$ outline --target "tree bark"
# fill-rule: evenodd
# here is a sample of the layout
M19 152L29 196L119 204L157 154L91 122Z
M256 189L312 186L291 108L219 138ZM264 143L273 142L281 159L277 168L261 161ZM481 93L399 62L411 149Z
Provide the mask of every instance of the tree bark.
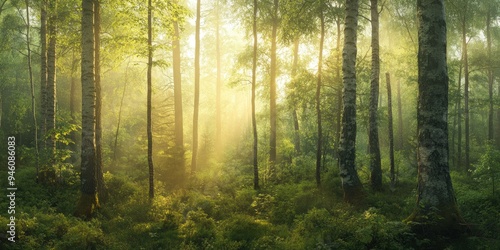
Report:
M398 144L399 144L398 148L399 150L403 150L404 149L403 130L403 120L402 109L401 90L401 84L399 80L398 83L397 88L398 108L398 140L399 140Z
M393 124L392 102L392 97L391 86L390 75L387 71L386 76L387 93L388 99L387 97L388 105L388 129L389 149L390 169L390 173L391 187L394 188L396 183L395 165L394 158L394 145Z
M462 45L463 49L462 51L463 55L464 75L465 80L464 93L465 129L465 170L469 174L470 164L470 124L469 101L469 80L468 57L468 51L467 46L468 48L466 37L466 19L465 13L462 22ZM464 11L467 12L467 9Z
M49 18L48 21L48 35L47 62L47 98L46 115L47 131L52 133L49 138L48 145L51 151L51 157L52 161L54 160L56 147L56 140L54 134L53 134L56 127L56 82L56 54L57 32L57 1L48 1Z
M115 133L114 145L113 149L113 163L116 167L117 161L117 155L118 149L117 145L118 143L118 139L121 123L121 119L123 107L124 100L128 82L128 64L125 72L124 85L119 107L118 116L117 127Z
M456 139L456 128L455 130L457 123L457 107L456 102L454 102L453 109L453 115L454 113L453 119L453 123L451 126L451 142L450 149L449 158L451 161L450 166L456 167L456 153L455 148L456 142L455 137ZM452 97L449 98L453 99Z
M33 74L31 58L31 36L30 32L31 32L30 14L29 10L30 10L29 0L25 0L26 8L26 36L27 56L27 60L29 76L30 89L31 99L31 104L34 133L35 160L36 176L36 180L38 180L39 166L39 158L38 137L38 127L36 115L36 108L35 89L33 79Z
M344 32L343 65L342 69L343 73L343 105L342 126L339 153L339 162L340 174L342 181L342 185L344 192L344 200L349 203L358 203L363 199L364 193L363 188L357 173L355 164L356 150L355 146L356 136L356 66L357 44L358 12L359 4L358 0L346 1L346 12Z
M276 127L277 121L276 98L276 88L277 66L277 57L276 53L277 49L277 40L278 18L278 14L279 0L274 0L273 10L272 25L271 43L270 76L270 147L269 156L270 172L272 177L275 171L274 166L276 162L276 138L277 134Z
M101 28L100 13L100 0L94 0L94 51L95 57L94 59L95 63L94 70L96 98L95 115L95 126L96 160L97 189L97 191L102 202L107 198L106 191L103 175L102 145L102 103L100 63L100 32Z
M191 170L191 174L195 173L197 169L197 164L198 142L198 130L199 108L200 76L200 17L201 19L200 12L200 4L201 6L200 0L197 0L196 20L195 49L195 80L194 87L195 85L194 96L194 101L193 124L193 138L192 153Z
M180 34L177 20L173 22L174 32L174 37L172 42L173 54L173 70L174 92L174 103L175 123L174 127L175 131L175 155L180 167L179 171L182 173L184 172L184 160L183 125L182 95L181 72L181 67Z
M486 34L487 42L488 64L488 79L489 101L488 124L488 139L493 143L494 135L494 122L493 124L494 116L494 112L493 89L493 85L494 81L493 77L491 44L492 46L491 31L491 8L488 8L487 12L486 23Z
M221 52L220 45L221 47L220 34L220 4L219 0L217 0L216 21L216 62L217 71L216 90L216 135L215 142L216 150L215 148L216 157L219 159L221 155L222 145L222 118L221 99L222 81L221 72L222 74L221 61Z
M414 225L430 235L439 234L456 234L460 229L460 225L463 221L459 213L449 171L448 158L448 78L446 58L446 25L444 7L444 0L417 0L419 49L418 56L418 77L419 91L417 116L418 126L418 173L417 204L415 212L406 220L419 223Z
M40 45L41 63L40 61L41 66L40 73L41 71L40 80L41 106L41 126L40 133L42 138L44 137L47 131L47 119L46 121L47 115L47 4L46 0L41 0L41 6L40 29ZM45 141L46 140L42 139L41 148L45 148Z
M82 138L81 161L81 195L75 211L75 216L90 219L95 209L99 207L99 203L97 191L96 156L95 133L95 114L96 98L94 78L94 42L93 19L93 0L82 0L82 62L81 71L82 93Z
M254 178L253 182L255 191L259 189L259 180L258 159L258 138L257 129L255 104L256 88L256 80L257 58L258 43L257 30L257 15L258 7L257 0L254 0L253 3L253 48L252 71L252 92L251 96L252 116L253 145L253 166Z
M371 0L371 15L372 35L371 39L372 53L371 89L370 93L369 126L369 151L370 155L371 185L372 189L378 191L382 190L382 177L381 160L379 143L377 114L378 108L379 86L380 69L379 48L379 25L378 0Z
M296 104L295 103L292 111L292 115L294 126L294 144L295 154L299 154L301 150L300 141L300 132L299 121L298 117ZM296 77L299 57L299 43L300 39L297 37L294 42L293 54L292 75L292 79Z
M77 112L76 107L76 92L77 86L75 74L76 74L77 61L75 57L75 49L73 49L72 54L72 60L70 78L70 94L69 98L70 102L70 111L71 121L73 124L77 124L77 120L76 115ZM71 149L73 153L71 157L71 161L75 163L77 162L77 155L78 145L77 141L78 139L78 135L77 131L73 131L70 136L73 142L73 144L71 144Z
M149 198L151 201L154 197L154 176L153 153L153 147L152 124L152 74L153 58L152 35L152 0L148 0L148 45L148 53L147 76L147 127L148 149L148 156L149 182Z
M336 73L335 76L337 84L339 84L336 95L337 101L336 127L336 134L335 132L336 137L334 146L334 150L339 157L339 149L341 134L341 130L342 108L342 86L341 88L342 83L340 71L341 71L341 47L340 49L341 43L341 22L339 17L336 22L337 24L337 39L336 43L337 59Z
M496 144L498 149L500 149L500 108L497 108L496 113L496 118L497 122L496 127L497 127L496 132L497 130L496 137ZM497 97L500 97L500 78L497 78L497 83L498 83L497 88L498 94L497 92Z
M463 52L462 55L462 61L459 70L458 87L457 108L457 146L456 165L456 169L461 170L462 168L462 115L461 100L462 102L461 93L461 83L463 64Z
M320 99L321 93L322 75L323 53L323 49L325 33L325 23L323 10L321 8L320 15L321 31L320 43L318 61L318 71L316 91L316 102L317 124L317 135L318 137L317 141L316 158L316 183L319 188L321 185L321 161L322 155L323 137L322 133L321 112L321 104ZM323 1L321 1L321 5L323 5Z

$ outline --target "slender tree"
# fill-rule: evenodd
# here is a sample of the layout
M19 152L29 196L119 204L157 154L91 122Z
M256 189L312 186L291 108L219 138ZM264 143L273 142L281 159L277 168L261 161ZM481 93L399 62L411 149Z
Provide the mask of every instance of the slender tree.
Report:
M101 28L100 7L100 0L94 0L94 10L93 12L94 18L94 76L96 97L95 116L95 132L96 154L96 164L97 186L97 191L101 199L108 196L105 195L105 188L103 176L102 142L102 98L101 83L100 50L100 32Z
M403 120L402 109L401 90L401 83L402 82L398 81L397 88L398 114L398 150L402 150L404 149L403 138Z
M343 65L342 69L343 73L343 107L342 124L339 154L339 162L340 174L342 181L342 185L344 192L344 200L349 203L357 203L363 198L364 194L363 188L357 173L355 163L356 150L355 146L356 136L356 72L357 38L358 16L359 0L353 0L351 1L346 1L346 12L344 32Z
M77 124L77 110L76 106L77 104L76 100L77 82L76 76L77 72L78 60L75 55L77 49L73 47L72 52L72 59L70 75L70 94L69 98L70 102L70 111L71 121L73 124ZM78 151L78 135L77 131L73 131L70 136L74 143L71 146L71 150L75 153L71 155L72 162L77 162L77 156L76 152Z
M36 178L38 178L39 166L39 159L38 136L38 127L36 113L36 108L35 89L33 79L33 74L32 65L31 58L32 60L31 51L31 30L30 15L30 11L29 13L30 7L29 0L25 0L26 10L26 36L27 56L27 60L29 76L31 100L31 104L34 133L35 147L35 158Z
M217 69L216 90L216 136L215 140L216 150L216 155L218 159L221 153L222 143L222 116L221 101L222 79L221 75L222 71L221 66L221 52L220 45L221 47L220 34L221 19L220 16L220 0L217 0L216 3L216 65Z
M500 148L500 107L497 107L496 110L496 127L495 131L497 131L497 133L495 135L495 140L497 148ZM500 98L500 77L498 77L497 80L497 96L499 96Z
M48 32L47 62L47 93L46 120L47 132L53 132L56 127L56 106L57 108L56 99L57 101L56 92L56 55L57 33L57 1L48 1L48 10L49 16L47 28ZM51 151L51 160L55 156L56 144L55 136L51 135L48 139L48 146Z
M41 0L40 17L40 61L41 59L40 66L40 74L41 72L40 79L41 107L41 129L40 133L42 137L45 136L47 129L47 120L46 122L47 112L47 0ZM42 140L41 147L42 149L45 148L45 140Z
M459 69L457 93L458 96L457 101L457 145L456 168L460 170L461 170L462 162L462 111L461 104L462 100L461 95L461 90L462 86L461 86L463 66L463 60L461 60L461 64ZM462 56L463 58L463 54L462 52Z
M339 156L339 148L341 135L342 105L342 84L341 73L340 75L342 61L341 63L341 19L339 16L336 21L337 30L336 49L337 56L336 57L337 62L335 72L336 70L335 77L336 81L339 86L336 93L337 103L337 107L338 109L336 115L336 130L335 135L336 133L335 145L334 145L337 156Z
M113 163L116 164L117 162L118 143L118 139L121 123L123 106L128 83L128 64L127 67L125 71L124 84L118 112L117 129L116 127L115 135L113 151Z
M154 197L154 174L153 155L152 157L153 151L152 122L152 72L153 60L152 31L152 0L148 0L148 34L148 53L147 76L147 123L148 153L148 158L149 180L149 197L151 201Z
M82 93L82 138L81 161L81 195L75 212L75 216L90 219L94 211L99 205L97 190L96 159L95 130L95 107L96 97L94 81L94 47L93 12L94 0L82 0L82 57L81 71Z
M391 187L394 188L395 186L396 179L395 172L394 151L394 145L393 124L392 103L392 95L391 88L390 73L386 71L386 83L387 87L388 105L388 129L389 149L390 169L390 173Z
M456 233L463 221L458 210L455 196L449 172L448 159L448 126L447 122L448 112L448 78L446 58L446 24L444 6L444 0L417 0L417 14L419 23L418 30L418 42L419 46L418 57L418 86L419 90L417 118L418 126L418 174L417 205L414 212L407 220L419 223L418 227L426 227L424 231L432 235L433 233L446 234Z
M370 97L369 128L369 148L370 158L371 180L371 185L373 190L381 190L382 186L382 177L381 160L379 143L377 113L378 109L379 85L380 70L379 47L379 23L378 0L371 0L371 17L372 35L371 39L372 53L371 85Z
M486 35L487 43L488 67L487 71L488 79L489 107L488 118L488 140L493 141L494 137L494 107L493 92L493 88L494 78L493 80L492 49L491 29L492 11L491 4L488 4L487 8L486 21Z
M323 137L322 133L321 112L321 104L320 100L321 94L322 74L323 56L323 49L325 33L325 20L323 10L323 0L320 0L320 43L318 61L318 67L316 91L315 99L316 99L317 126L317 132L318 140L317 138L316 159L316 173L315 175L316 179L316 183L318 187L321 185L321 161L322 155Z
M174 92L174 103L175 123L174 127L175 133L175 151L178 162L181 168L180 171L184 173L184 158L183 125L182 95L181 74L181 65L180 34L178 21L173 21L174 32L174 36L172 42L173 58L173 62L172 66L173 70Z
M277 37L278 27L279 23L278 18L279 0L274 0L273 3L272 25L271 42L270 70L270 148L269 155L270 171L273 176L274 172L274 166L276 162L276 139L277 133L276 129L277 121L276 96L276 88L277 66Z
M193 124L193 139L192 152L191 171L193 175L197 168L198 139L198 130L199 108L200 76L200 21L201 17L200 12L200 0L197 0L196 20L195 43L195 80L194 101Z
M252 92L251 96L252 116L253 145L253 160L254 180L253 182L255 190L259 189L259 181L258 160L258 137L257 130L255 102L256 90L256 80L257 58L258 43L257 28L257 17L258 7L257 0L254 0L253 3L253 47L252 70Z
M295 152L297 155L300 151L301 146L300 145L300 131L299 122L296 105L295 104L292 111L292 115L294 126L294 146ZM293 54L292 73L291 71L292 78L296 77L299 57L299 46L300 40L298 36L294 41Z
M462 22L462 50L463 56L462 54L464 69L464 104L465 126L465 171L468 172L470 165L470 130L469 95L469 70L468 57L468 53L467 36L466 38L467 30L465 13ZM466 11L468 6L466 5Z

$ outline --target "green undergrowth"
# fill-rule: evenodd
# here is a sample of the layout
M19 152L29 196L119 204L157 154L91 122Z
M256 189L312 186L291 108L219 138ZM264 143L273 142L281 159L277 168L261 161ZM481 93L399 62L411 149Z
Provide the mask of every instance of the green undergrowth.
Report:
M371 192L366 182L367 195L364 203L355 207L344 203L335 171L325 173L323 186L319 190L313 180L292 181L277 183L267 182L259 192L251 188L251 175L247 173L244 166L237 174L223 171L202 171L182 189L168 190L161 181L156 183L156 197L150 202L147 195L147 180L135 180L119 174L105 173L105 179L109 192L109 198L91 221L83 221L71 216L79 194L77 184L62 184L49 187L38 185L28 185L34 173L28 168L18 170L19 187L16 214L16 243L11 243L1 238L1 249L222 249L429 249L437 248L456 249L492 249L499 245L500 219L500 200L498 196L493 196L489 189L481 187L481 180L475 180L465 175L453 173L453 178L460 208L463 216L473 229L471 235L457 239L439 238L439 246L435 240L418 237L403 220L413 211L416 194L413 180L401 179L394 190L386 186L383 192ZM6 216L0 216L0 224L5 225L10 222ZM2 211L6 211L6 204L1 204Z

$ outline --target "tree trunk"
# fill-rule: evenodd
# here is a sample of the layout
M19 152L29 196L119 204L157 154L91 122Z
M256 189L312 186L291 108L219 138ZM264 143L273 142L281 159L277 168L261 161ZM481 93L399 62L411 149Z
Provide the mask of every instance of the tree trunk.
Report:
M387 98L388 104L388 129L389 149L390 169L390 173L391 187L394 188L396 183L395 167L394 156L394 145L393 124L392 102L392 97L391 86L390 75L388 71L386 74L387 93L388 99Z
M372 35L371 39L372 53L371 89L370 93L369 126L369 147L370 159L371 181L372 190L380 191L382 188L382 177L381 160L379 143L377 114L378 108L379 86L380 69L379 54L379 25L378 0L371 0L371 15Z
M497 130L496 137L496 144L498 149L500 149L500 108L497 108L496 115L497 124L496 127L497 127L496 132ZM500 96L500 78L497 78L497 82L498 84L497 89L498 93L497 94L497 98L499 98Z
M440 234L456 234L460 229L460 225L463 221L458 211L456 200L449 173L448 156L448 78L446 58L446 25L444 7L444 0L417 0L419 49L418 56L418 76L419 92L417 118L418 124L418 173L417 204L415 212L406 220L419 223L413 225L429 235Z
M96 159L95 130L95 107L96 97L94 81L94 42L93 19L93 0L82 0L82 62L81 70L82 92L82 138L81 161L81 195L75 212L75 216L90 219L94 211L99 205L97 190Z
M174 127L175 131L175 155L177 160L180 167L179 171L180 171L182 176L184 172L184 160L183 125L182 96L181 73L181 65L180 34L178 25L177 21L173 21L174 33L174 37L172 42L173 54L173 62L172 66L173 70L174 92L174 103L175 123Z
M3 104L2 93L0 93L0 128L1 130L3 126L2 125L3 108Z
M337 89L336 97L337 99L337 103L336 126L336 134L335 132L336 137L334 146L334 150L338 158L339 154L339 149L341 133L342 101L342 88L340 85L342 84L340 71L341 69L341 47L340 49L341 43L341 21L339 17L336 22L337 26L337 39L336 43L337 59L336 72L335 76L336 82L339 86Z
M316 183L319 188L321 185L321 164L323 140L322 134L321 113L321 107L320 98L321 94L322 74L323 54L323 50L325 31L325 23L323 10L321 9L320 15L321 29L320 45L319 49L318 64L318 71L316 91L316 102L317 124L317 132L318 140L317 138L316 161ZM320 5L323 5L322 0Z
M465 171L469 174L470 164L470 125L469 102L469 81L468 58L467 44L466 35L466 19L464 15L462 25L462 40L463 52L462 50L463 56L464 73L465 83L464 89L465 121Z
M292 111L292 115L294 126L294 145L295 153L298 154L300 153L300 132L299 121L298 117L296 104L295 103ZM299 49L299 38L297 37L294 42L293 54L292 75L292 79L296 77L297 73L298 62L299 54L298 55Z
M76 107L76 88L77 90L76 81L76 77L75 77L77 65L77 61L75 57L75 50L73 50L72 53L72 60L70 78L70 94L69 98L70 102L70 109L71 123L76 124L77 124L77 120L76 115L77 112ZM74 163L77 163L78 139L78 135L77 131L73 131L70 136L73 142L73 144L71 144L71 150L73 153L71 157L71 161Z
M259 189L259 181L258 160L258 136L257 131L255 103L256 87L256 80L257 58L258 43L257 32L257 13L258 9L257 0L254 0L253 3L253 48L252 71L252 92L251 96L252 116L253 143L253 164L254 178L253 182L255 191Z
M95 132L96 154L96 164L97 186L97 191L102 202L107 198L105 185L103 175L102 145L102 120L101 116L102 104L101 83L100 64L100 32L101 28L100 19L100 0L94 0L94 47L95 59L94 57L95 65L94 72L95 82L96 100L95 115L96 125Z
M152 125L152 69L153 63L152 30L152 0L148 0L148 54L147 77L147 123L148 153L148 159L149 181L149 196L150 202L154 197L154 176L153 153L153 148Z
M488 8L487 12L486 25L487 50L488 56L488 79L489 101L488 124L488 139L493 143L494 135L494 126L493 122L494 118L494 112L493 89L493 84L494 80L493 77L492 60L491 47L492 43L491 36L491 8Z
M31 39L30 28L31 30L30 23L30 11L29 0L25 0L26 8L26 35L27 55L27 59L29 75L30 90L31 98L31 104L34 133L35 160L36 176L36 180L38 180L39 166L39 160L38 137L38 127L36 115L36 103L34 86L32 65L31 58Z
M51 132L53 134L49 137L48 146L51 151L51 157L52 161L54 160L56 147L56 141L53 133L56 127L56 54L57 32L57 1L48 1L49 18L48 23L48 35L47 66L47 103L46 110L47 132Z
M201 5L200 0L197 0L196 22L195 47L195 80L194 101L193 124L193 138L192 153L191 170L191 174L195 173L197 169L197 163L198 141L198 130L199 108L200 76L200 20L201 16L200 15L200 9Z
M398 83L397 88L398 108L398 144L399 144L398 148L399 150L403 150L404 149L403 130L403 122L402 109L401 90L401 84L399 80Z
M274 175L276 159L276 138L277 134L276 127L277 122L276 97L276 88L277 66L277 57L276 53L277 49L277 38L278 18L278 14L279 0L274 0L272 23L271 45L270 74L270 145L269 158L270 170L271 176L275 176Z
M339 161L340 175L342 179L342 185L344 192L344 200L349 203L357 203L363 199L364 193L363 188L357 173L355 163L356 150L355 146L356 136L356 66L357 44L358 12L359 4L358 0L346 1L346 13L344 33L343 64L342 70L343 72L343 105L342 126L339 153Z
M462 55L462 61L459 70L458 82L457 113L457 146L456 165L456 169L461 170L462 160L462 117L461 100L462 102L461 93L461 82L463 63L463 52Z
M117 147L119 132L121 124L121 119L123 107L124 100L127 87L128 79L128 64L125 72L124 85L118 113L118 117L117 126L115 133L114 145L113 149L113 163L116 167L117 161L117 155L118 149Z
M40 83L41 103L41 126L40 133L42 138L44 137L47 131L47 119L46 121L47 113L47 4L46 0L41 0L41 6L40 29L40 45L41 63L40 61L41 67L40 71L41 73ZM45 148L45 141L46 140L42 139L41 148Z
M455 130L457 123L457 107L456 102L454 102L453 109L453 115L454 113L453 119L453 123L451 126L451 143L450 148L449 159L451 160L450 167L456 167L456 153L455 148L456 142L455 137L456 139L456 128Z
M221 66L221 51L220 47L221 43L220 38L220 4L219 0L217 0L216 13L217 14L216 19L216 62L217 71L216 90L216 130L215 147L216 145L215 154L217 159L219 159L221 155L222 145L222 120L221 98L222 82L221 75L222 71Z

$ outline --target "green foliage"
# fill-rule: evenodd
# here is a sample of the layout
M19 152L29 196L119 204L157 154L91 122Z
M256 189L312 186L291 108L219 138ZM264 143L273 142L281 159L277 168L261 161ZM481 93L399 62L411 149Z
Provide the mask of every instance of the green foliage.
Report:
M247 215L234 215L234 216L224 221L222 225L222 234L224 238L230 241L234 241L242 244L242 249L246 249L245 246L249 246L254 241L267 234L270 225L264 221L256 220L252 217Z
M180 226L180 233L183 235L185 242L193 243L194 245L203 248L207 248L203 246L208 243L205 243L211 241L215 238L216 232L216 227L214 219L207 217L207 214L200 210L196 211L191 211L187 214L187 218L185 223Z
M85 222L72 217L68 217L60 213L56 213L48 211L37 211L32 214L22 213L16 216L16 233L18 237L15 244L11 244L12 249L83 249L94 248L99 246L104 247L104 235L101 229L100 222L96 220ZM7 224L6 218L0 217L1 222Z
M480 182L487 182L489 181L491 185L492 195L495 196L497 182L499 177L498 175L500 172L500 150L496 149L490 142L485 145L485 151L480 157L479 162L475 165L475 169L472 171L475 179Z
M294 243L298 244L298 249L370 249L374 248L381 249L402 249L413 237L410 232L408 226L401 222L388 221L384 216L379 214L377 209L370 208L359 215L349 213L342 209L338 209L331 212L325 209L319 209L313 208L298 221L292 237Z

